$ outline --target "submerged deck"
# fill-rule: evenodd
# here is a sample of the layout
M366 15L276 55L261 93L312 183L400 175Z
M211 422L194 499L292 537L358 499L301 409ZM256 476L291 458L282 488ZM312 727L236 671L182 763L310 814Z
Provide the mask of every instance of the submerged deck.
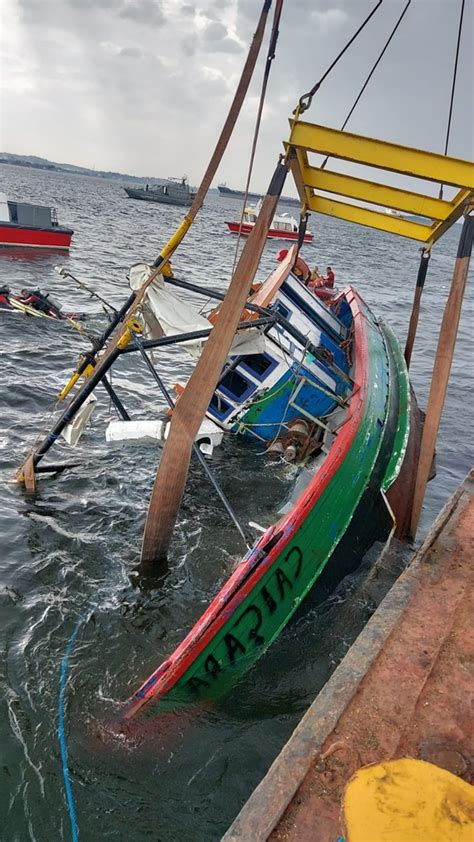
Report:
M406 572L400 576L325 687L321 691L264 778L225 835L225 842L240 840L283 842L334 842L341 834L341 800L346 784L359 766L405 756L427 760L452 772L470 783L474 782L474 726L468 693L472 692L472 667L474 660L473 608L474 478L473 470L439 515L422 547L414 556Z

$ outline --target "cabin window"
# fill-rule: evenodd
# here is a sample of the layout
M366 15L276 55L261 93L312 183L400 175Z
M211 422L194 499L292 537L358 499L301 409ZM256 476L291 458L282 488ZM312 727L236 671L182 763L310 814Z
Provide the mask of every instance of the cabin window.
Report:
M233 407L218 394L214 393L211 399L208 411L219 419L223 420L230 414L233 409Z
M279 301L277 301L272 309L273 309L282 316L287 319L290 319L292 311Z
M256 378L263 381L268 375L278 364L272 357L265 353L242 356L239 365L241 365L245 368Z
M255 384L249 381L238 372L236 370L232 369L225 374L219 384L219 390L226 394L230 399L242 402L257 388Z

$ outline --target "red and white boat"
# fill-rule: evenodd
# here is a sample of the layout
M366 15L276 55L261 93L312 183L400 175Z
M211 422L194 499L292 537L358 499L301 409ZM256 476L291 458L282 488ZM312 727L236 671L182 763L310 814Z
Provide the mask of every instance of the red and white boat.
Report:
M298 231L299 227L298 220L286 213L274 216L272 223L267 235L267 238L281 239L294 241L298 241ZM255 207L250 206L245 209L243 216L242 222L227 221L226 224L230 232L247 236L251 233L257 219L261 206L261 202ZM304 236L304 242L310 242L314 239L311 231L307 230Z
M73 230L59 225L55 208L19 202L8 201L5 193L0 193L0 247L10 247L54 249L68 250L70 246Z

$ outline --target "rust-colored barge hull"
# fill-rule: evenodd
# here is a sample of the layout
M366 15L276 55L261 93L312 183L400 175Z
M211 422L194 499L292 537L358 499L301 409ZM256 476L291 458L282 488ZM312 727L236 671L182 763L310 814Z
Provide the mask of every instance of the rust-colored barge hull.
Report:
M472 471L436 520L430 533L406 571L396 582L317 698L268 772L224 837L225 841L252 840L333 842L342 834L341 798L347 783L359 766L405 756L427 760L450 770L472 784L474 777L474 727L470 697L473 693L474 634L470 620L473 611L474 475Z

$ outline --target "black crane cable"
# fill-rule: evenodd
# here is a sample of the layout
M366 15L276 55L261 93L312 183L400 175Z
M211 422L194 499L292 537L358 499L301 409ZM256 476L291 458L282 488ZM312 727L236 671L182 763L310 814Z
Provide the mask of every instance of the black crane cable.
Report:
M351 38L337 56L323 75L319 81L315 84L311 90L301 96L299 100L299 104L296 110L302 113L310 107L313 97L329 74L358 36L365 27L382 3L384 0L378 0L376 5L369 14Z
M446 136L444 154L446 157L448 149L452 116L455 92L458 62L462 29L465 0L461 0L461 8L459 21L457 42L453 75L452 87L451 91L450 104ZM443 185L441 182L439 194L439 198L443 199Z
M401 22L411 3L411 0L408 0L383 48L372 68L352 106L341 128L343 132L347 124L363 94L378 65L383 57ZM321 165L321 169L324 169L330 157L331 156L327 156Z

